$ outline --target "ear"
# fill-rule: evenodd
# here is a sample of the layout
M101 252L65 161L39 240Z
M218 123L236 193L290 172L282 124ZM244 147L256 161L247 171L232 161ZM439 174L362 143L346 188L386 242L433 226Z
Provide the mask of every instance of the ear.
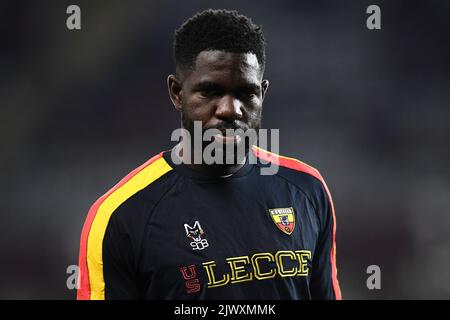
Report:
M175 75L169 75L167 79L167 83L169 96L175 108L179 111L181 111L182 107L182 86L181 81L177 79Z
M261 82L262 94L262 99L263 101L266 94L267 90L269 86L269 82L268 80L264 80Z

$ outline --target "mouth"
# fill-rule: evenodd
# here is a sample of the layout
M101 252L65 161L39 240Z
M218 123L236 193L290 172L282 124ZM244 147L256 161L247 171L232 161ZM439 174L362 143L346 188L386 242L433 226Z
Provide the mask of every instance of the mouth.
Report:
M222 133L220 134L218 134L214 135L214 140L219 143L224 144L237 144L241 142L241 137L238 135L236 135L228 136Z

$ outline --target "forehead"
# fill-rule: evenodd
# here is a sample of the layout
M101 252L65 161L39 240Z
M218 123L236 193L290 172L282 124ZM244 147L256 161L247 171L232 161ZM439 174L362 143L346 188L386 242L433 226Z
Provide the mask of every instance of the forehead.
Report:
M233 53L216 50L211 51L202 51L196 58L194 68L187 77L190 81L197 82L209 81L239 84L240 83L251 83L256 84L261 81L262 73L261 67L255 54L251 53Z

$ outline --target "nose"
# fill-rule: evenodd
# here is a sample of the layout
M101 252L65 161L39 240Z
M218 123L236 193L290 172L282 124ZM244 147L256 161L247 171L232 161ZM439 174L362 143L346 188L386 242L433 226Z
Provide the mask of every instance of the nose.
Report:
M243 106L241 101L230 95L224 95L218 102L215 115L220 119L229 122L242 118L242 108Z

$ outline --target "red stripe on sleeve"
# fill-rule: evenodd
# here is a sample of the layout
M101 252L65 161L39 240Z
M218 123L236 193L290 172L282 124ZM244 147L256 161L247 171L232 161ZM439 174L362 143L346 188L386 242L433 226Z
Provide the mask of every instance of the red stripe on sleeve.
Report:
M112 188L95 202L90 209L82 229L80 242L79 261L79 274L78 281L79 287L77 291L77 300L90 300L90 289L89 272L87 262L87 245L90 229L100 205L115 191L123 185L139 172L158 159L162 157L163 153L161 153L153 157L143 164L128 174Z

